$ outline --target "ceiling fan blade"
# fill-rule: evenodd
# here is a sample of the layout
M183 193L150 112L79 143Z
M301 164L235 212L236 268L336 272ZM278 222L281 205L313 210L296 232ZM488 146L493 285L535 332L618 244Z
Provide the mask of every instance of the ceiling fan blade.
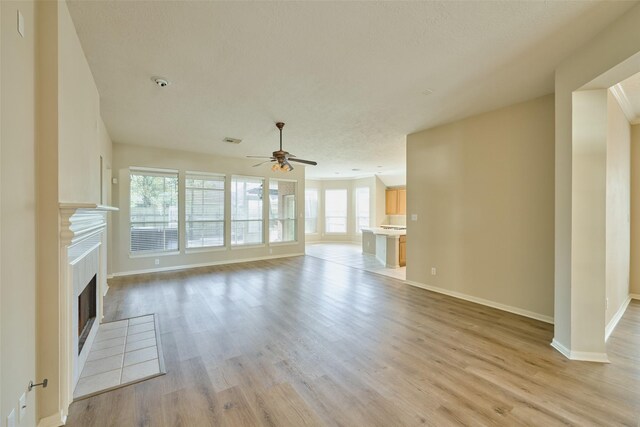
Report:
M289 167L289 171L291 171L295 168L287 161L289 160L286 160L282 163L288 166Z
M274 157L270 156L245 156L248 158L258 158L271 159Z
M252 166L255 167L256 167L264 164L269 162L273 162L276 160L267 160L263 161Z
M317 165L317 162L313 161L300 159L296 158L291 158L291 156L288 160L295 162L297 162L312 165Z

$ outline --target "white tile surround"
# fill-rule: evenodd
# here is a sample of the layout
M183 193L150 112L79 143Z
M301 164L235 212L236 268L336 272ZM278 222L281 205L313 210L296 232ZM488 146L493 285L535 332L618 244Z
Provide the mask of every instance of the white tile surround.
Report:
M155 320L154 314L101 324L75 389L74 394L74 399L79 399L156 376L164 373L161 349L156 333Z
M60 327L58 337L60 364L60 382L59 386L60 396L60 421L65 419L77 384L94 342L98 335L99 325L102 319L103 298L108 289L106 280L107 240L106 229L107 225L106 216L108 212L119 210L116 208L88 203L59 203L60 231L60 250L59 265L60 277L58 294L59 298ZM96 278L96 318L80 354L78 350L78 297L95 274Z

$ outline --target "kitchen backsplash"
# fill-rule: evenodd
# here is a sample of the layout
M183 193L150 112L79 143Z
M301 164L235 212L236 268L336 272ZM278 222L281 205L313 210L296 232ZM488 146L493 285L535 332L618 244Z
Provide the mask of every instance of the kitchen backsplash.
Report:
M397 225L406 226L406 215L391 215L387 216L389 225Z

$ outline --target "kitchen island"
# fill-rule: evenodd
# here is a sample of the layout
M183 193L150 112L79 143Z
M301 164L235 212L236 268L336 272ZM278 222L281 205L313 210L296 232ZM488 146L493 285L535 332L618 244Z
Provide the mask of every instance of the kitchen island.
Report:
M398 268L406 264L406 229L388 229L380 227L366 227L362 229L362 252L375 255L377 260L388 268Z

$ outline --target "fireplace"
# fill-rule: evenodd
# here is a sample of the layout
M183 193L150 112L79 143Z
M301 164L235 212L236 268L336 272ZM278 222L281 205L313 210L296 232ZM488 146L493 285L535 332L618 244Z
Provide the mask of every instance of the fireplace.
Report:
M97 289L96 285L97 281L97 276L95 274L78 297L78 354L80 354L85 343L89 335L92 326L96 318L97 311L96 296Z

